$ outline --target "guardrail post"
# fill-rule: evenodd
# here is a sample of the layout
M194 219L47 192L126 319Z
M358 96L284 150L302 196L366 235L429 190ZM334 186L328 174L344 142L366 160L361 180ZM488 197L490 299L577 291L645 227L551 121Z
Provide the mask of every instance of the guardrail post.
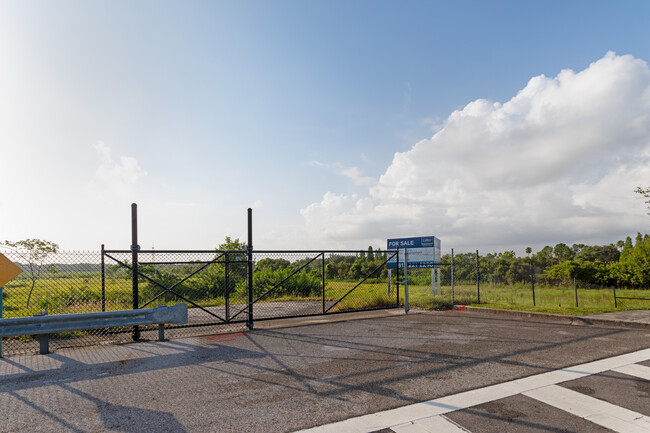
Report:
M48 354L49 352L49 334L40 334L39 337L39 353L42 354ZM34 317L43 316L47 316L48 312L44 310L34 315Z
M247 323L248 329L253 329L254 326L253 321L253 256L252 233L252 209L248 207L248 235L247 250L248 272L248 319Z
M139 307L139 299L138 276L138 254L140 247L138 244L137 221L137 204L132 202L131 209L132 231L132 242L131 246L132 258L132 308L136 311ZM132 340L136 341L140 339L140 331L138 326L137 325L133 327Z

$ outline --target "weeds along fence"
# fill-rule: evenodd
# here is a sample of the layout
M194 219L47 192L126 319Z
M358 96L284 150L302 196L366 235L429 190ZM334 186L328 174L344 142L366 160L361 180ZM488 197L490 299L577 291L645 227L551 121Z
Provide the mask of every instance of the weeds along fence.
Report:
M509 274L505 272L496 272L484 263L485 258L480 256L478 251L454 256L453 253L444 255L442 264L436 269L408 269L409 299L409 306L433 309L446 309L456 305L478 305L487 307L544 311L566 314L585 314L619 310L642 309L650 309L650 291L642 289L597 286L574 279L557 281L550 281L546 279L541 269L532 263L518 266L515 277L503 278Z
M400 277L394 273L389 277L387 262L398 252L383 252L368 256L367 251L138 251L135 259L132 250L103 250L99 252L60 252L48 255L46 260L30 261L16 251L2 251L6 256L24 270L2 289L1 318L32 316L36 314L68 314L133 309L187 303L189 307L189 325L167 325L165 333L170 337L197 335L240 330L260 320L395 307L400 305ZM157 327L131 327L70 332L51 336L51 347L60 347L130 341L134 339L156 339ZM39 343L31 337L6 338L2 339L4 353L37 352Z

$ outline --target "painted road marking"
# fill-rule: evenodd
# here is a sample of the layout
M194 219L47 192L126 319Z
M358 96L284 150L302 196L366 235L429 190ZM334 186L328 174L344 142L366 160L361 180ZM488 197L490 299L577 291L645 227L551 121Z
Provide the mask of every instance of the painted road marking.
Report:
M623 433L650 432L650 419L642 414L612 404L557 385L552 385L522 393L524 395L532 398L615 431Z
M391 430L396 433L471 433L470 431L441 415L439 415L410 423L391 427Z
M611 370L627 367L650 359L650 348L626 354L561 369L461 393L385 411L353 418L327 425L302 430L301 433L369 433L394 426L405 425L429 418L497 400L528 392L541 388Z
M613 369L614 371L631 376L633 376L650 381L650 368L642 365L634 364L630 365L621 367Z

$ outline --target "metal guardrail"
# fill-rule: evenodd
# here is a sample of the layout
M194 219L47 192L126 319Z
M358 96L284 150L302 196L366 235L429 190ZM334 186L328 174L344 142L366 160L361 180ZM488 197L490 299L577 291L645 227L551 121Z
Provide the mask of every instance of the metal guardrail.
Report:
M69 331L127 326L158 324L159 336L160 341L164 340L164 323L181 324L188 324L188 311L187 304L178 304L170 307L164 306L148 309L126 310L78 314L52 315L54 316L40 315L29 317L0 319L0 337L6 336L39 335L40 349L41 354L49 354L49 334ZM0 344L0 357L2 357L2 348Z

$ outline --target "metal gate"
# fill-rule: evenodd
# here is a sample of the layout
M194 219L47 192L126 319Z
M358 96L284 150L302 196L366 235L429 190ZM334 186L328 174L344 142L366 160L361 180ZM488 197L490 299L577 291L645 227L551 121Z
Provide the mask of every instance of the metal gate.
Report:
M253 255L252 314L253 320L260 320L330 314L340 312L399 307L400 303L397 274L394 276L393 293L387 293L390 275L387 271L387 262L397 256L397 251L370 253L366 251L299 251L255 251Z
M171 305L182 302L187 303L189 308L189 323L185 325L169 325L168 329L177 329L172 335L187 335L191 332L178 332L183 329L215 326L246 323L248 319L247 251L181 250L136 251L122 250L102 250L102 288L103 310L112 293L118 291L130 290L133 309L154 307L160 305ZM135 327L133 331L133 339L141 339L141 332L150 330Z
M336 251L257 251L245 250L231 251L199 250L102 250L102 310L110 308L110 300L116 290L123 293L130 286L133 309L154 307L162 304L171 305L181 302L187 303L189 308L189 323L185 325L169 325L169 329L178 331L170 335L186 335L198 333L193 328L219 326L215 331L222 331L225 325L253 327L256 320L286 318L395 307L400 306L399 279L396 273L391 276L387 271L387 262L396 258L398 252ZM135 327L132 338L139 339L142 332L155 330Z

